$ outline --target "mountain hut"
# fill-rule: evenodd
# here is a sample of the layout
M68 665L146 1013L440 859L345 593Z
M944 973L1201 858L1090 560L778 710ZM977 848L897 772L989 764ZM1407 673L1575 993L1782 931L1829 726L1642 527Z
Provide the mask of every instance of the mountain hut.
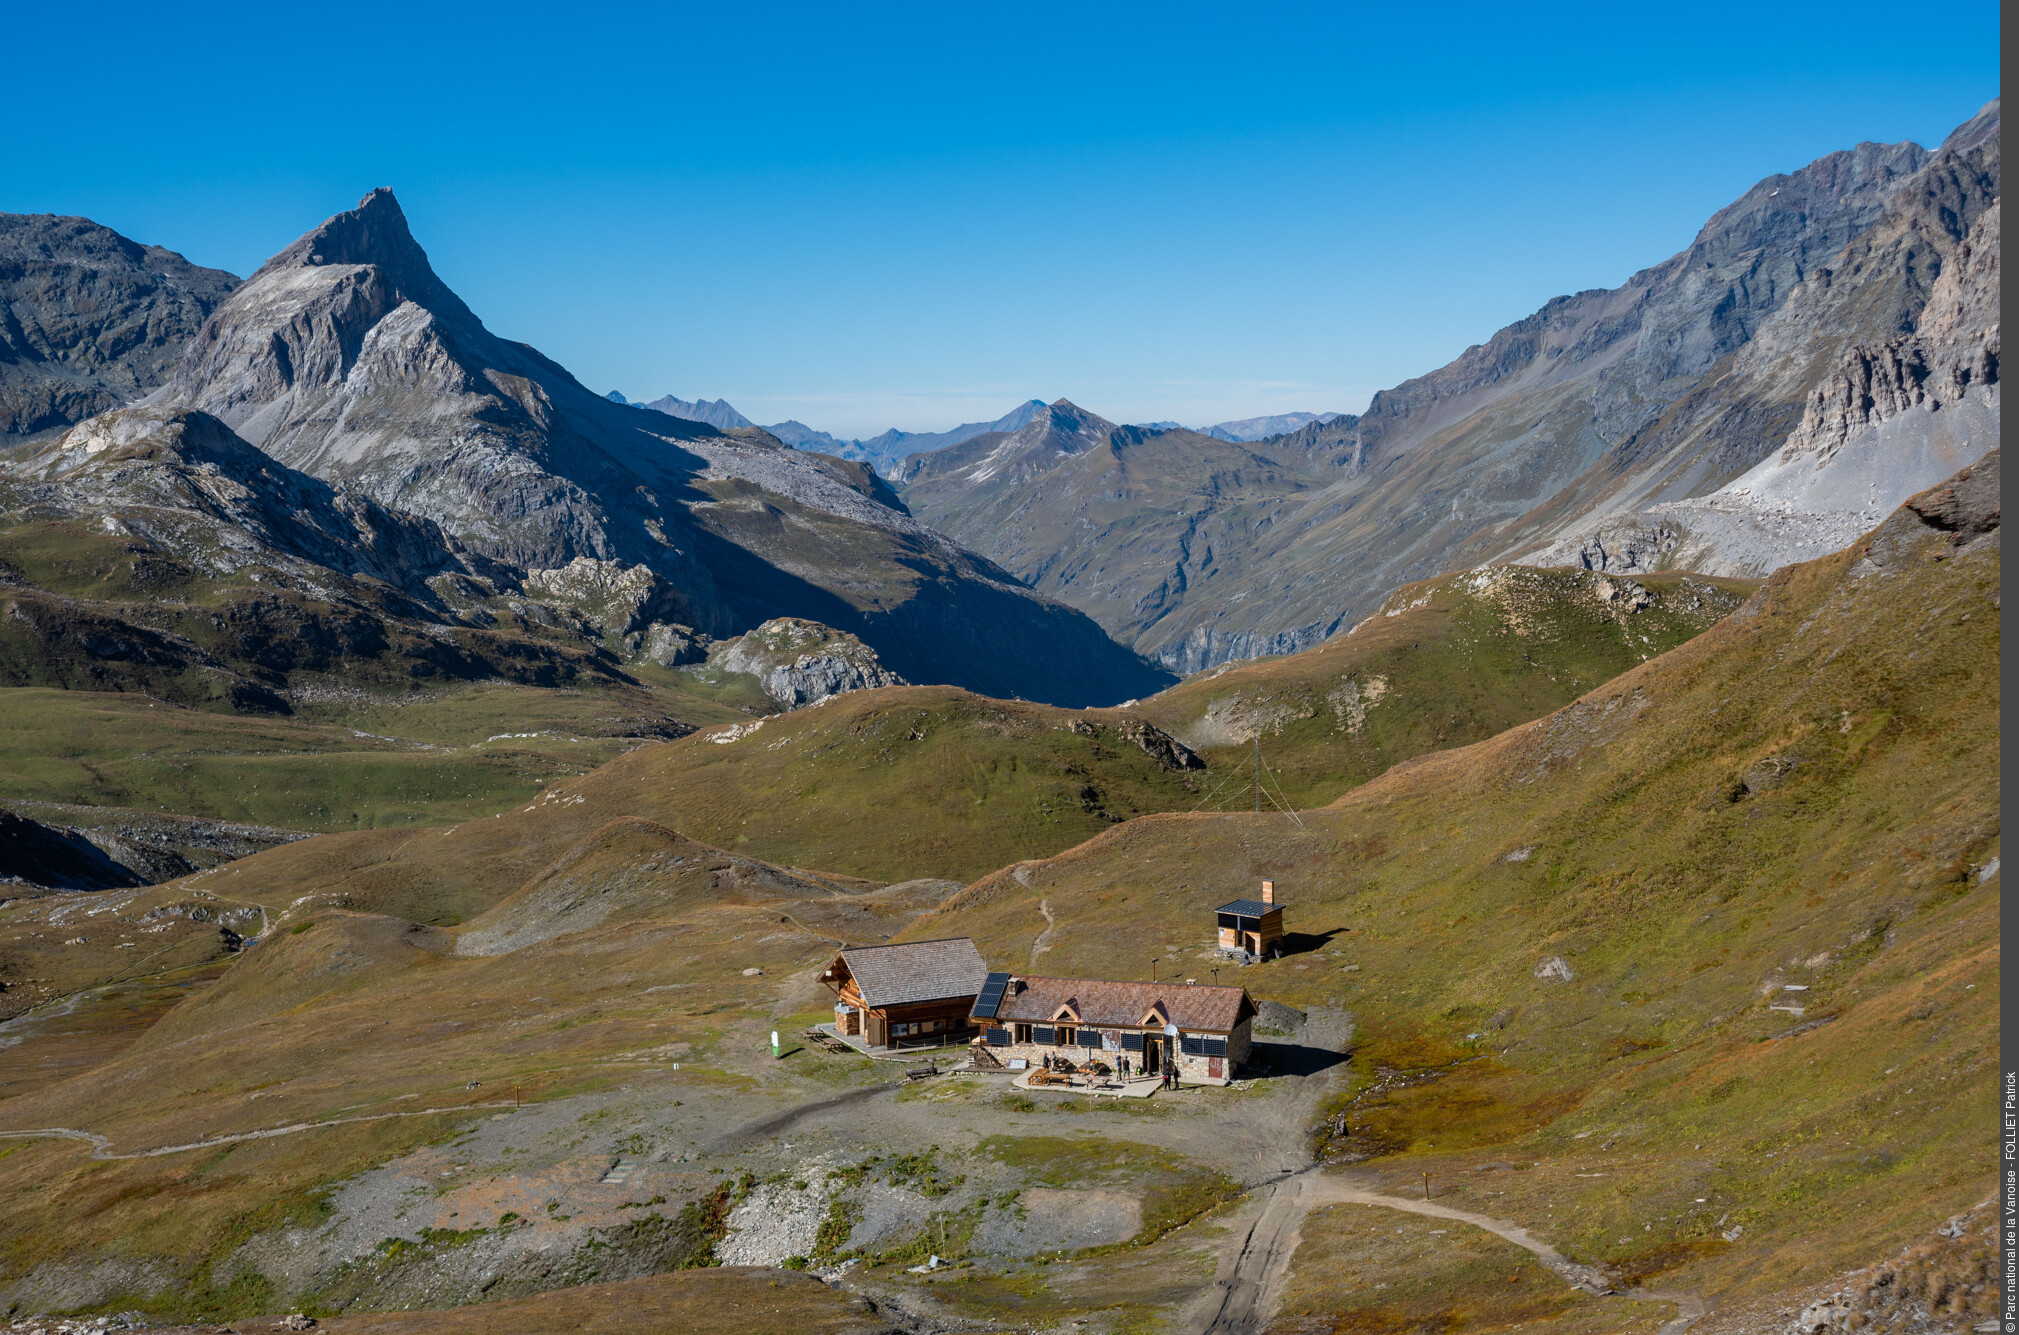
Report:
M971 1032L970 1013L989 971L970 938L951 939L845 948L836 955L820 979L835 992L835 1024L838 1034L860 1037L871 1050L938 1045Z
M1097 1057L1111 1067L1126 1057L1134 1072L1154 1076L1173 1069L1183 1083L1226 1085L1251 1053L1254 1004L1243 987L1022 976L992 972L976 1000L973 1016L992 1055L1008 1064L1019 1058L1033 1065L1061 1056L1079 1066Z

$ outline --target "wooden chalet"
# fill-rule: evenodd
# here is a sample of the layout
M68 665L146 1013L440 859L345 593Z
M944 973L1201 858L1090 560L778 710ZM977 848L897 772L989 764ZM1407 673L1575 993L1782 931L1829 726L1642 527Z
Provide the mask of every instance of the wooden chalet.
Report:
M1135 1074L1157 1075L1173 1068L1185 1083L1225 1085L1250 1057L1254 1004L1243 987L1022 976L991 972L976 999L972 1015L993 1057L1012 1067L1019 1058L1034 1066L1048 1057L1063 1057L1077 1065L1097 1058L1112 1068L1125 1061Z
M871 1050L938 1044L971 1031L970 1012L988 974L987 966L969 937L940 940L844 948L834 958L820 980L836 992L835 1023L837 1034L859 1037Z
M1263 880L1259 900L1237 899L1221 906L1216 911L1219 950L1247 961L1282 955L1284 905L1276 900L1274 881Z

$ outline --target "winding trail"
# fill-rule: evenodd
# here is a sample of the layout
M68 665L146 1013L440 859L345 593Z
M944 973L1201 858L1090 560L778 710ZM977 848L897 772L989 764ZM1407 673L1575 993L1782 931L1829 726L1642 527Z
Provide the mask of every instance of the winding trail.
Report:
M1057 928L1056 919L1049 907L1047 899L1040 898L1039 910L1047 922L1047 927L1035 938L1031 951L1031 965L1035 969L1039 955L1050 948L1049 939Z
M292 1124L249 1132L222 1135L184 1144L171 1145L123 1154L111 1151L109 1138L97 1133L63 1127L8 1130L0 1130L0 1138L61 1138L85 1141L93 1146L91 1158L103 1160L131 1160L223 1146L241 1142L275 1138L341 1125L472 1111L482 1109L512 1109L520 1106L510 1102L493 1102L411 1110Z
M1602 1270L1571 1261L1519 1225L1432 1201L1397 1197L1374 1191L1342 1177L1320 1175L1312 1167L1262 1187L1260 1207L1246 1233L1224 1253L1207 1301L1196 1308L1191 1329L1198 1335L1251 1335L1262 1330L1279 1305L1290 1262L1301 1239L1301 1224L1311 1209L1333 1204L1364 1204L1459 1222L1486 1230L1526 1250L1573 1287L1595 1296L1618 1296L1637 1301L1666 1302L1677 1307L1677 1315L1662 1325L1657 1335L1681 1335L1708 1310L1701 1296L1692 1292L1615 1288Z

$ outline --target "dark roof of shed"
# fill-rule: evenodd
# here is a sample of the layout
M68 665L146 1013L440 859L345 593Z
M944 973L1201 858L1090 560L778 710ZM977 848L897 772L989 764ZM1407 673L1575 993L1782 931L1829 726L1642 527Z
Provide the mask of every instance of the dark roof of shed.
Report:
M1020 976L1024 988L1007 993L995 1016L1002 1021L1049 1023L1062 1005L1071 1002L1083 1025L1137 1027L1153 1005L1160 1003L1170 1022L1185 1030L1231 1032L1244 1016L1254 1014L1254 1007L1243 987Z
M1283 902L1268 903L1247 899L1237 899L1219 907L1216 912L1231 913L1251 917L1260 917L1283 908Z
M845 948L839 953L866 1002L873 1008L978 994L989 970L970 938L962 938Z

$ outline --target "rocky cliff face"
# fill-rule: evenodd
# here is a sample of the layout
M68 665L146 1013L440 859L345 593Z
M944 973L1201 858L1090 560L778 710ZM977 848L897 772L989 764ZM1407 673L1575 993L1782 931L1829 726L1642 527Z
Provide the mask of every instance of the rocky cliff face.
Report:
M216 418L191 410L145 407L113 411L88 420L7 470L2 514L44 521L58 517L90 523L100 531L145 542L215 577L253 567L285 564L374 580L433 603L428 580L443 573L488 574L487 563L468 557L432 522L388 509L358 491L343 489L286 467L242 440Z
M864 465L793 450L757 428L720 429L594 394L533 348L497 338L434 273L390 191L378 190L276 255L212 313L155 402L208 413L285 465L435 522L468 552L522 571L582 570L577 561L646 568L658 580L649 619L620 634L652 638L651 625L725 638L780 615L805 616L862 638L908 678L1083 705L1154 690L1163 678L1072 609L1050 602L908 515L886 484ZM652 652L677 659L690 651L667 642Z
M1600 569L1639 570L1676 566L1716 573L1757 574L1839 549L1914 494L1982 456L1997 441L2000 410L1998 119L1996 104L1956 133L1896 194L1877 222L1797 288L1750 342L1653 429L1624 446L1621 475L1597 513L1522 558L1535 564L1576 563ZM1741 470L1729 481L1705 465L1707 458Z
M1087 450L1059 450L1049 469L997 482L998 470L1035 469L1045 456L974 442L919 463L903 488L908 505L1050 591L1088 610L1125 641L1181 672L1240 656L1303 649L1368 614L1391 588L1458 567L1529 559L1573 536L1572 553L1598 522L1717 491L1781 448L1853 345L1867 345L1881 381L1887 373L1879 346L1917 330L1937 278L1997 196L1996 103L1933 152L1914 144L1863 144L1762 181L1707 222L1688 249L1612 288L1560 297L1434 372L1377 394L1364 413L1308 425L1257 447L1278 466L1269 491L1214 497L1213 513L1231 517L1209 546L1155 507L1174 487L1113 488L1104 516L1088 513ZM1067 592L1103 561L1064 562L1036 536L1006 542L1008 534L1070 534L1075 549L1169 570L1149 607L1136 589ZM1982 430L1957 413L1949 424L1974 440ZM1992 367L1979 358L1971 384L1982 387Z
M1842 356L1836 369L1810 392L1801 421L1779 454L1784 464L1805 455L1824 462L1864 431L1919 408L1933 413L1968 400L1975 391L1991 392L1999 383L2000 325L2000 207L1995 201L1979 215L1936 280L1914 333L1878 342L1853 344Z
M180 255L156 246L143 246L87 219L61 216L0 214L0 443L55 432L155 389L168 377L190 338L239 280L227 272L193 265Z

